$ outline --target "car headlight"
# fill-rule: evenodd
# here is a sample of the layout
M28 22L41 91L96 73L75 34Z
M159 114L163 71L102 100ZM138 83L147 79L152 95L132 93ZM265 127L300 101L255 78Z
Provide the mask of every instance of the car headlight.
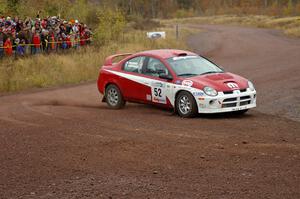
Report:
M252 82L250 81L248 81L248 86L251 91L254 91L255 89L255 88Z
M206 95L210 96L214 96L213 97L218 95L218 92L213 88L207 86L205 87L204 87L203 91L204 91Z

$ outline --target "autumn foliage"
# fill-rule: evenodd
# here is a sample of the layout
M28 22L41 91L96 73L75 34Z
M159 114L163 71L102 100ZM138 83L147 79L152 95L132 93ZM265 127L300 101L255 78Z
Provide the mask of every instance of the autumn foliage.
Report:
M58 14L65 18L76 17L89 22L93 22L97 21L96 12L100 9L105 9L109 8L113 10L119 10L127 16L140 16L146 18L163 18L186 17L206 15L227 14L253 14L279 16L283 16L300 15L300 0L46 0L42 1L30 0L0 0L0 14L11 15L17 14L20 16L30 16L38 10L42 10L44 14L52 16Z

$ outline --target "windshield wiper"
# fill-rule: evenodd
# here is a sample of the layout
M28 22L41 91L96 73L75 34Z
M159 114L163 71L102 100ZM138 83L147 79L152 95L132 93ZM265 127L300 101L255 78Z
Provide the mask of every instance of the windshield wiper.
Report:
M220 71L208 71L210 72L206 72L199 75L203 75L216 73L224 73Z
M195 76L200 74L185 73L183 74L176 75L179 76Z

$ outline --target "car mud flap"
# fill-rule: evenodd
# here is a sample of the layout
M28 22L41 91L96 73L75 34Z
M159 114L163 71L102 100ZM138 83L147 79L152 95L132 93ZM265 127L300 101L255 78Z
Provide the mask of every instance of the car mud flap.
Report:
M104 96L103 95L102 102L106 102L106 97Z

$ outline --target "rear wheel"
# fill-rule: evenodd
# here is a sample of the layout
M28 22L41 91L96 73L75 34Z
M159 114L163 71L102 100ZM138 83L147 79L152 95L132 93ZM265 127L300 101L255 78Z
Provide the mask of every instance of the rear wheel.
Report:
M105 96L107 104L110 108L115 109L119 109L123 108L126 102L125 101L121 93L119 88L115 85L114 84L110 84L106 89Z
M181 117L188 118L190 118L195 117L198 112L198 108L196 102L194 98L190 93L186 91L183 91L179 93L176 99L176 109L178 113Z

